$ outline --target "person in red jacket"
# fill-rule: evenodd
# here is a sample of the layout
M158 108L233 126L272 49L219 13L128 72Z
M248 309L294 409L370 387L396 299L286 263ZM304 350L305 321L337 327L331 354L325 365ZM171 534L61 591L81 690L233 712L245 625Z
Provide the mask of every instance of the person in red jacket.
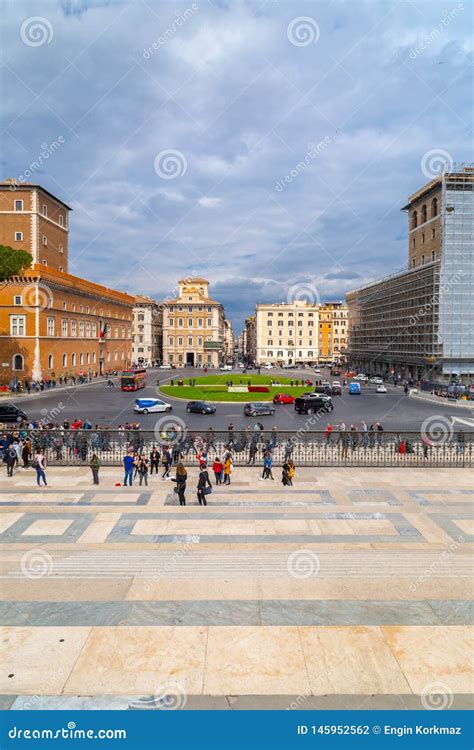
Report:
M223 464L220 458L216 457L213 463L212 468L215 478L216 485L222 484Z

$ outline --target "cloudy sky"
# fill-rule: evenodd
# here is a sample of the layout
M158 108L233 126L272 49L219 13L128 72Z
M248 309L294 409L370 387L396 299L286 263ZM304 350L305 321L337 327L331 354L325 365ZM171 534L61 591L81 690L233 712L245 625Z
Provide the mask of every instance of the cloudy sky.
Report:
M174 295L177 278L193 273L205 276L238 330L256 303L293 298L342 299L346 291L404 266L406 253L405 198L447 163L471 159L472 7L468 2L327 0L323 2L191 0L175 3L152 0L3 0L2 116L2 176L21 178L37 162L29 179L43 185L74 208L70 224L70 271L131 293L140 292L160 299Z

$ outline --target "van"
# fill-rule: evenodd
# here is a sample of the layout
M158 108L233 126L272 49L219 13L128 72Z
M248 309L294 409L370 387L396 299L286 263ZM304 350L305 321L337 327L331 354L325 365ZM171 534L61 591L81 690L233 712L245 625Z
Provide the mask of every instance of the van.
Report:
M156 412L168 412L172 410L172 406L169 404L159 399L149 398L139 398L135 400L134 407L134 411L137 413L142 413L144 414Z
M351 382L349 385L349 394L356 395L360 395L361 393L361 386L359 382Z
M316 394L303 394L303 395L295 399L295 411L301 414L313 414L319 411L329 412L333 410L333 406L332 399L328 396Z
M24 420L27 420L27 416L24 411L20 409L13 404L0 404L0 423L19 423Z

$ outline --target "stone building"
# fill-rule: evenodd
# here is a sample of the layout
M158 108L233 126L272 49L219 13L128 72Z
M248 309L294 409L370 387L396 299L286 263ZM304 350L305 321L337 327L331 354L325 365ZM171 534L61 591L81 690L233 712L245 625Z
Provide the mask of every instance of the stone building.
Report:
M132 336L132 362L138 365L156 366L162 363L163 325L163 306L148 296L140 295L136 295L133 311Z

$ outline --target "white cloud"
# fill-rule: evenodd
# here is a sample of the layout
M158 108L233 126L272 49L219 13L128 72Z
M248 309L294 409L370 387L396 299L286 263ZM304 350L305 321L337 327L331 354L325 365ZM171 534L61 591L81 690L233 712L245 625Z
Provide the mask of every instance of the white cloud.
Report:
M209 208L215 208L221 205L222 201L220 198L216 198L204 196L205 197L200 198L198 202L202 207Z

